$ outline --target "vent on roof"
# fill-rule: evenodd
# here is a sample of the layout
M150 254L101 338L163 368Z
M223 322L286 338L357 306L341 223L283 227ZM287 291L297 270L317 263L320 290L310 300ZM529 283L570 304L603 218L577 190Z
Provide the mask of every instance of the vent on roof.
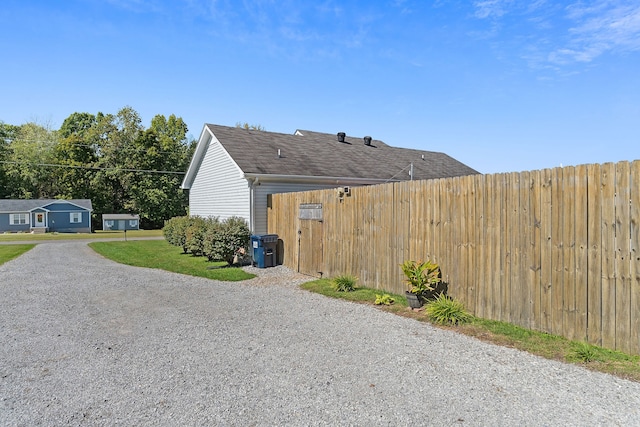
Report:
M340 132L338 133L337 134L337 138L339 142L345 142L346 133L344 132Z
M370 136L365 136L364 139L364 143L365 145L369 146L371 145L372 137Z

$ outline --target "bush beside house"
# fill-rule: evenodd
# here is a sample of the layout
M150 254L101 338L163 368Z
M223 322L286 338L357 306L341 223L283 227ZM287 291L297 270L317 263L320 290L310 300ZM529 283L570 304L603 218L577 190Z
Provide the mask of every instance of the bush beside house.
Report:
M205 256L211 261L224 261L232 265L237 255L247 253L249 248L250 230L245 219L238 217L231 217L221 221L216 217L207 218L182 216L184 217L175 217L166 222L163 231L164 236L168 243L175 246L181 247L184 253L190 253L195 256Z

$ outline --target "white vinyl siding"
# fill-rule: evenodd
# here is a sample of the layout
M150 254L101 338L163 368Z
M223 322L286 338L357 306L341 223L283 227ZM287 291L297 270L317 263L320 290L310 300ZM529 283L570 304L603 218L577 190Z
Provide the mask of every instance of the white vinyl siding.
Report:
M29 224L29 214L24 213L20 213L18 214L10 214L10 225L24 225Z
M215 137L211 137L203 159L189 192L189 215L194 216L208 217L213 216L223 219L233 216L239 216L245 218L249 224L250 192L248 181L244 178L243 173L222 147Z
M270 194L294 192L332 188L337 187L339 185L286 183L275 183L267 182L255 187L254 196L254 212L255 216L254 221L254 230L251 231L255 234L263 234L267 233L267 196Z

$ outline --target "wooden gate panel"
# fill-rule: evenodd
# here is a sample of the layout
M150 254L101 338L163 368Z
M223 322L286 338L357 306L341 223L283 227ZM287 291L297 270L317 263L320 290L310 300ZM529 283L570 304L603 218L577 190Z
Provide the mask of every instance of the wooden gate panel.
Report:
M299 249L298 259L299 261L298 272L315 277L322 277L324 268L323 263L323 222L318 220L310 220L300 219Z

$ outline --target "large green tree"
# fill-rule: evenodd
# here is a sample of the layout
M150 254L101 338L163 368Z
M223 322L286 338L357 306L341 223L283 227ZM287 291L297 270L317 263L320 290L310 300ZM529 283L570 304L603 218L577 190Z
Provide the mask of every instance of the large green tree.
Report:
M59 141L55 148L54 153L58 167L51 171L58 184L58 196L73 199L86 198L93 199L96 193L93 181L95 174L95 167L98 161L98 145L94 130L97 123L96 116L88 113L72 113L63 123L58 133Z
M94 211L94 228L98 227L102 213L138 213L141 217L143 227L161 227L166 219L186 214L187 198L179 187L193 152L195 141L187 139L187 127L182 119L173 115L167 117L160 115L153 117L150 128L146 130L138 113L132 107L124 107L115 114L74 113L67 117L57 132L34 123L16 126L0 123L0 197L23 198L88 198L92 200Z
M135 140L131 158L135 164L137 170L133 175L129 184L131 198L128 207L133 211L139 212L143 222L154 228L161 227L166 219L186 214L187 197L179 188L183 174L173 172L186 170L190 156L190 150L186 140L186 134L187 128L183 121L172 115L168 120L159 115L152 120L151 128L139 134Z
M48 127L31 122L19 126L8 140L8 153L6 167L6 174L11 184L9 197L18 198L45 198L54 197L57 192L56 183L51 174L51 165L54 161L54 149L57 142L57 134Z
M14 187L8 173L9 164L12 162L11 149L11 143L16 137L19 130L18 126L11 125L0 122L0 198L7 198L11 196L11 192Z

